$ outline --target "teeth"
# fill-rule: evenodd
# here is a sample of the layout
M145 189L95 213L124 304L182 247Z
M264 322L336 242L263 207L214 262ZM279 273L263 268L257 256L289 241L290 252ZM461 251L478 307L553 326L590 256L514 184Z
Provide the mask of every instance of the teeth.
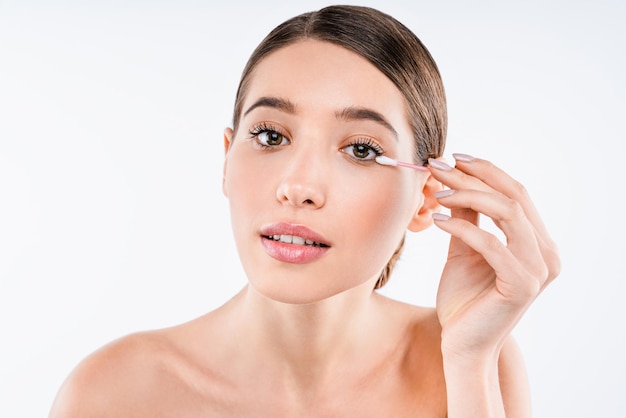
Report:
M303 237L288 235L273 235L268 237L273 240L289 244L299 245L318 246L322 245L311 240L305 239Z

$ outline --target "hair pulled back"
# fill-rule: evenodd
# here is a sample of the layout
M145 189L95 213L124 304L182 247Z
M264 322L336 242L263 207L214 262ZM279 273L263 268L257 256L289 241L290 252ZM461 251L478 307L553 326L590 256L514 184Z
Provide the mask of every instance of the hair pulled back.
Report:
M431 55L415 34L396 19L376 9L360 6L336 5L299 15L287 20L272 30L255 49L244 68L236 96L233 117L233 131L237 130L252 73L260 61L269 54L285 46L301 40L311 39L329 42L355 52L369 61L392 81L403 95L406 102L407 116L414 138L414 162L423 165L431 158L440 157L444 152L447 124L446 99L440 73ZM400 255L404 242L404 237L399 246L385 267L374 288L380 288L386 283L393 268Z

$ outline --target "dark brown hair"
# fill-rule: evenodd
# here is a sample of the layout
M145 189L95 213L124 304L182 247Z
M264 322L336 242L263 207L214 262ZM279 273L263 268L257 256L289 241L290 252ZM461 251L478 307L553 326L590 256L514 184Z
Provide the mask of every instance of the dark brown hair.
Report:
M253 72L259 62L269 54L285 46L304 39L313 39L329 42L346 48L362 56L374 65L394 83L406 99L407 115L415 141L414 163L425 164L429 158L436 158L443 154L445 143L447 124L446 100L442 81L436 64L428 51L414 33L394 18L378 10L367 7L338 5L323 8L318 11L305 13L287 20L271 31L253 52L243 71L236 97L233 118L233 131L237 131L243 104ZM404 242L404 237L398 248L386 266L374 288L380 288L385 284L401 252Z

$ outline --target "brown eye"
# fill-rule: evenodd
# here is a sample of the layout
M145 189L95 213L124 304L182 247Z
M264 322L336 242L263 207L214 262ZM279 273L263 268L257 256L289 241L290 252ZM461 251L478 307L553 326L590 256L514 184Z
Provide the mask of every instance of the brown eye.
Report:
M358 160L367 161L374 160L378 156L383 154L382 149L374 143L369 144L363 143L354 143L342 148L343 152Z
M366 159L371 156L375 154L371 148L367 146L363 145L354 145L353 148L353 153L355 157L362 159Z
M265 146L269 146L269 147L282 145L285 141L287 143L290 141L286 137L279 133L275 131L265 131L258 134L257 138L260 143Z

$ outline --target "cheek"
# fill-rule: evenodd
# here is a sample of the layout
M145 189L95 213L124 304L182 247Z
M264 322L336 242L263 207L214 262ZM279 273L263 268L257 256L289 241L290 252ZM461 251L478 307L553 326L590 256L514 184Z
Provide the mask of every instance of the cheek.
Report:
M400 169L375 166L370 171L341 173L338 177L337 184L343 177L345 183L337 195L342 201L342 205L352 206L368 220L377 219L376 224L386 228L393 227L398 228L397 224L404 218L408 223L407 215L411 212L415 198L414 194L416 183L412 177L406 175ZM402 224L399 228L403 230L407 226Z
M230 209L232 227L236 238L242 233L247 233L253 221L256 210L259 206L259 199L261 199L263 188L263 180L261 176L255 174L257 169L251 164L243 163L235 151L229 157L225 171L224 184L224 188L228 198ZM267 200L267 192L264 199Z
M414 182L410 178L399 175L389 175L385 173L382 175L372 176L358 185L353 185L340 192L341 200L339 206L343 214L342 219L350 225L352 244L356 248L360 248L361 254L372 260L377 268L384 266L396 249L405 232L415 210Z
M406 199L406 192L403 194L399 187L388 186L382 189L385 191L381 193L372 207L372 211L375 211L375 216L377 220L375 223L374 229L379 236L390 236L394 243L394 248L397 242L404 233L409 221L410 211L408 203Z
M247 200L253 200L255 197L255 193L263 183L264 177L258 173L263 173L260 166L256 167L257 161L253 158L247 158L246 154L241 150L241 144L235 143L231 149L227 161L224 180L224 188L233 209L238 208Z

